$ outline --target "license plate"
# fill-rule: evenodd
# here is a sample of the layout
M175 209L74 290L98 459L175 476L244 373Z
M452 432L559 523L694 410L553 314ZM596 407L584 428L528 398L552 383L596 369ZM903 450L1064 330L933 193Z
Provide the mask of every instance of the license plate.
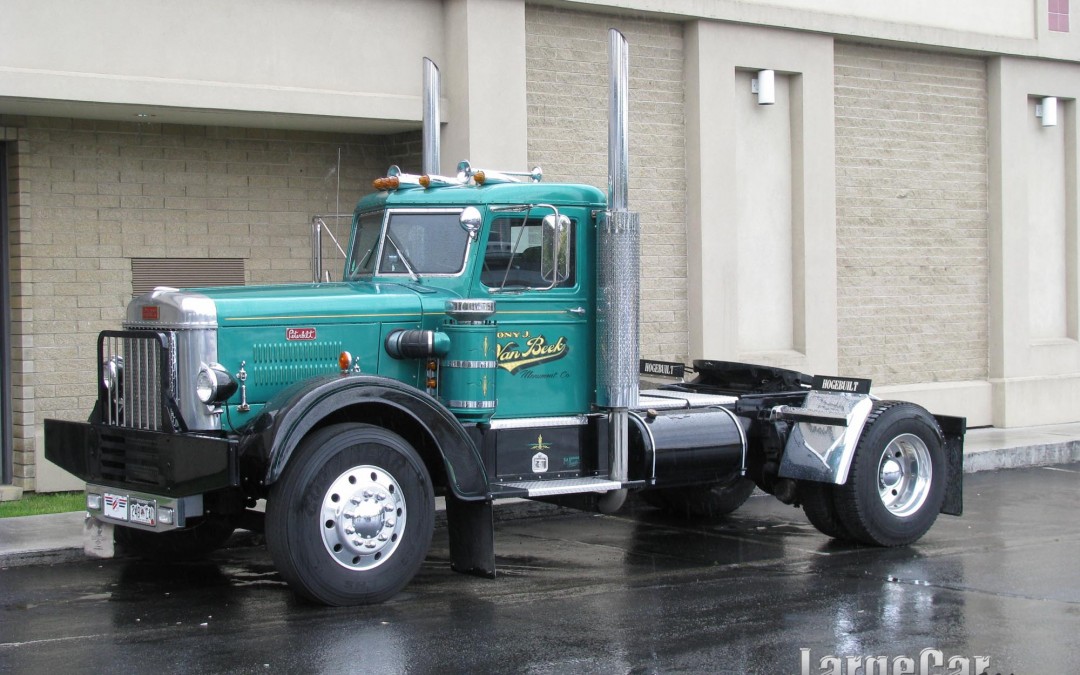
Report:
M130 505L130 518L131 522L149 525L156 525L156 502L132 498Z
M105 493L104 498L104 502L103 515L106 517L124 521L128 521L128 497L125 495L120 495Z

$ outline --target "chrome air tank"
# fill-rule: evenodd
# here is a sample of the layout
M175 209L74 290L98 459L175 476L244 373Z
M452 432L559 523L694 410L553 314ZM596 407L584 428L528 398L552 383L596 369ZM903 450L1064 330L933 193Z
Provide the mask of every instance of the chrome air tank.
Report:
M496 323L490 318L495 312L495 301L458 299L447 301L446 307L447 319L441 330L450 338L450 349L441 363L440 384L440 396L450 411L463 421L478 422L486 421L494 414L496 405L495 387L496 373Z

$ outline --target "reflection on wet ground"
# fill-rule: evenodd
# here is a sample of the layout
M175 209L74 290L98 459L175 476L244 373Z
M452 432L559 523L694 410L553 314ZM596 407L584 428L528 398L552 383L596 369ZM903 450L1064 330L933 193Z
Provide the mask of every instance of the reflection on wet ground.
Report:
M487 581L450 572L445 529L438 528L429 558L407 591L381 607L328 609L297 601L274 571L264 547L241 545L220 552L207 562L165 566L127 559L0 570L0 672L97 671L190 672L653 672L798 673L803 656L816 674L824 657L917 657L925 649L939 649L944 658L989 656L992 672L1080 673L1080 651L1072 647L1080 627L1080 521L1076 515L1080 465L971 475L967 480L963 518L943 517L917 546L886 550L842 545L820 536L796 509L760 497L720 522L679 522L637 503L615 517L561 510L544 518L501 521L497 526L498 579Z

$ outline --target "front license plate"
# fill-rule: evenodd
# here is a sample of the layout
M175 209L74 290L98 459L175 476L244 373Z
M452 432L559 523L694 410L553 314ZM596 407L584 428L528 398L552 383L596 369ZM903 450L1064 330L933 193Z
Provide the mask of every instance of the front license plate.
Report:
M156 525L156 502L132 498L130 505L130 518L131 522L149 525Z
M128 521L128 497L125 495L120 495L105 493L103 515L106 517L118 520Z

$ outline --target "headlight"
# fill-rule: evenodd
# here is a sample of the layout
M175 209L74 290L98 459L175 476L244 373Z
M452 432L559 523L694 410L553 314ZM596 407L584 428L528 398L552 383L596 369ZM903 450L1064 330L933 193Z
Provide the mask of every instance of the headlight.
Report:
M237 390L238 385L231 375L221 364L215 363L207 364L203 363L200 368L195 380L196 392L197 396L201 402L207 405L215 405L226 401Z
M118 392L122 380L123 364L123 358L115 355L108 358L102 366L102 384L108 392Z

